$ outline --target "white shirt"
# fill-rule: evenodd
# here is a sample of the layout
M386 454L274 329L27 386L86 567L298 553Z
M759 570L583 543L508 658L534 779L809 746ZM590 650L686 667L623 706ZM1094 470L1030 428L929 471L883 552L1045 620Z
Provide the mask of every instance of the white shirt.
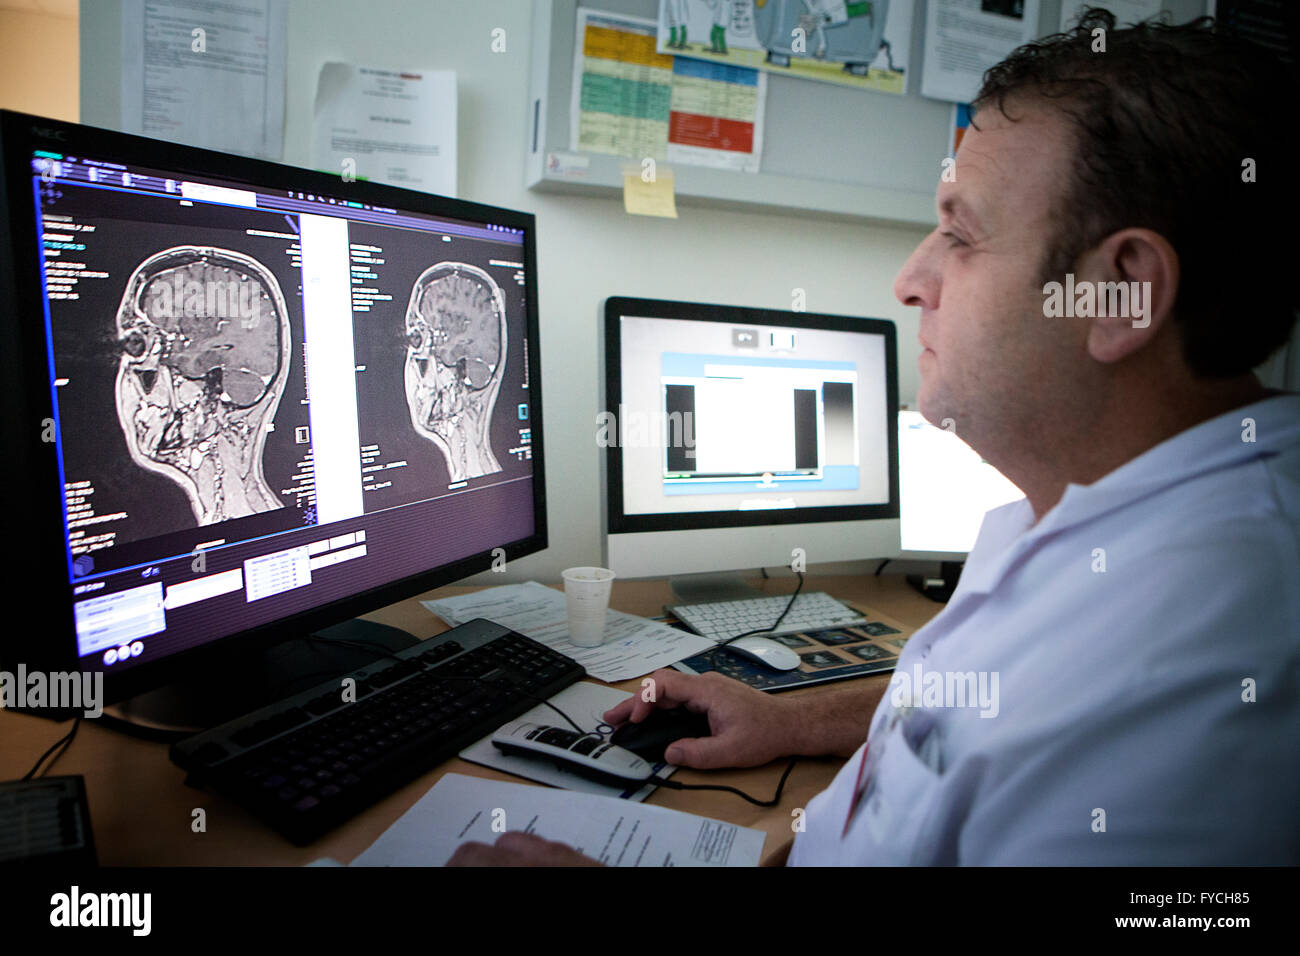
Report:
M1300 864L1300 395L1284 393L1202 423L1152 448L1089 486L1068 484L1061 501L1035 525L1028 501L1017 501L988 512L951 602L906 644L893 679L872 720L867 747L875 751L871 785L842 837L863 750L849 760L830 786L808 804L789 865L951 864L1070 865ZM983 672L986 706L955 706L955 696L929 701L893 724L895 698L916 683L923 692L932 671L948 682L957 675Z

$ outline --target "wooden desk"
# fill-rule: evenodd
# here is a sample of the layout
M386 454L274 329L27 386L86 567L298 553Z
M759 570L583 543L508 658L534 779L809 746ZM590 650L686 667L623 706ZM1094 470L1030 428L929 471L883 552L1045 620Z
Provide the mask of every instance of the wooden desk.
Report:
M169 761L166 745L140 741L97 726L95 720L84 720L72 746L49 773L84 775L99 860L105 866L170 865L301 865L324 856L349 863L448 772L519 782L518 778L454 758L429 771L306 848L294 847L243 809L220 795L185 787L183 772ZM647 801L766 831L765 857L778 852L791 840L791 809L804 806L830 783L843 761L834 758L805 758L792 771L780 807L762 809L724 792L657 790ZM900 577L808 577L804 587L878 610L918 628L942 607L913 592ZM0 711L0 779L19 779L69 726L22 714ZM419 605L419 600L477 590L452 585L366 615L370 619L401 627L422 640L447 630L446 624ZM704 772L682 769L674 777L684 782L728 784L765 799L774 792L785 760L761 768ZM615 582L611 603L616 609L646 616L659 615L671 595L666 581ZM832 688L855 686L883 690L889 675L880 675L786 692L792 695L823 693ZM795 579L786 577L750 582L772 594L792 593ZM206 810L206 833L191 832L194 808ZM638 679L612 685L631 692L639 689Z

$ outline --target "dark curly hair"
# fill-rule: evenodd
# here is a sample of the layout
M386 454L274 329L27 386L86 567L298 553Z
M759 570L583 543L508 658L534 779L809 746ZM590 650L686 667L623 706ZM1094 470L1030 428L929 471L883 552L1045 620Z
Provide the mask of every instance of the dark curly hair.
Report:
M1116 30L1112 13L1090 7L1072 30L1023 45L986 73L972 111L995 106L1012 121L1015 108L1033 100L1053 101L1069 118L1075 149L1072 180L1053 212L1057 240L1045 251L1044 276L1061 276L1086 251L1120 228L1145 226L1165 236L1179 255L1181 280L1173 311L1188 365L1199 377L1220 378L1245 374L1268 358L1289 336L1296 317L1299 219L1295 176L1297 79L1294 67L1261 48L1227 34L1206 16L1179 26L1157 19ZM1253 160L1256 182L1246 182L1245 164ZM1104 51L1093 52L1098 36L1104 40Z

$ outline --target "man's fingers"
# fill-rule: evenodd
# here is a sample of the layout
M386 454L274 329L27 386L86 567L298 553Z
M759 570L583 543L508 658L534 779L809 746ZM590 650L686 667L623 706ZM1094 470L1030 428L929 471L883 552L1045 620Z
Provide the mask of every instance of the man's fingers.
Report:
M604 714L603 719L610 724L618 724L628 720L639 723L655 710L662 708L667 709L694 704L690 709L700 711L708 709L698 698L706 686L698 675L689 675L670 669L656 670L648 679L653 683L643 685L628 698Z
M698 738L683 738L674 742L666 749L665 758L670 764L697 769L712 769L735 766L734 757L729 755L730 746L719 737L710 736Z
M470 867L491 865L492 847L482 843L470 842L461 845L447 862L446 866Z

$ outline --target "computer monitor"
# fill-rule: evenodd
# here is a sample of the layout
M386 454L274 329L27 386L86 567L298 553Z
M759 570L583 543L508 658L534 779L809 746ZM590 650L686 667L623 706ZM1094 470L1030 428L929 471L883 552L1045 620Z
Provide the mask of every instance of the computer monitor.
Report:
M604 446L605 560L621 576L681 575L892 556L898 553L897 380L895 327L891 321L812 313L617 297L606 301L604 320L605 407L597 421L597 443ZM681 597L691 599L684 579L677 584Z
M0 120L6 237L0 262L3 303L4 496L11 521L10 554L22 563L10 592L24 622L1 637L4 661L56 672L103 671L105 701L111 703L222 662L242 662L271 644L307 634L547 546L542 444L534 224L532 215L5 111Z
M962 561L974 545L983 517L990 510L1025 496L1021 490L957 436L955 431L930 424L918 410L902 409L898 415L901 491L900 558L920 560Z
M901 491L901 557L905 559L939 561L942 567L938 579L914 574L907 579L918 590L937 601L946 601L957 585L963 561L972 548L987 511L1025 496L1019 488L984 460L951 429L931 425L917 410L903 409L898 414Z

